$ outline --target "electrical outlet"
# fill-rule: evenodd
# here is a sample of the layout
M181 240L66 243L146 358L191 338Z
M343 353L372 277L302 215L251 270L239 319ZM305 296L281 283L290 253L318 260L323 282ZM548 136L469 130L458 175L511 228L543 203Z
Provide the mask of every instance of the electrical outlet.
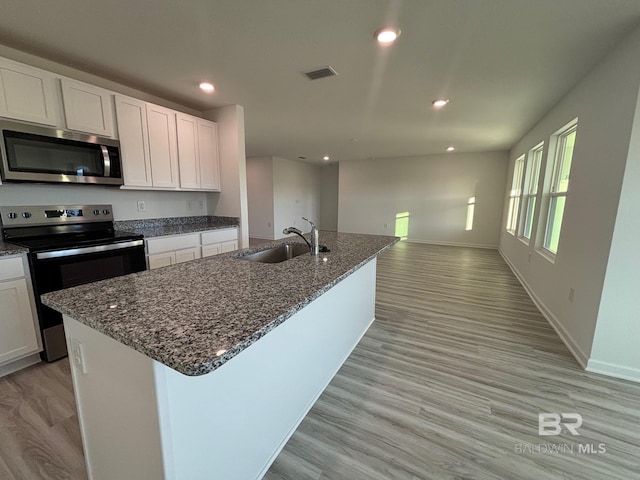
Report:
M388 228L388 224L386 222L384 225L384 229L387 229Z
M271 227L271 222L267 222L267 227Z
M188 202L187 200L187 210L193 210L193 203L190 199Z
M569 301L573 303L575 295L575 290L572 288L571 287L569 291L569 295L568 297Z
M531 260L532 254L532 252L528 252L528 262L532 261Z
M146 211L146 206L144 201L137 201L137 210L138 212L142 212Z
M198 203L198 208L199 210L203 210L204 208L204 202L203 200L199 200Z
M85 374L87 373L86 364L84 360L83 349L81 342L79 340L71 338L70 341L70 350L69 354L71 362L77 369L79 371Z

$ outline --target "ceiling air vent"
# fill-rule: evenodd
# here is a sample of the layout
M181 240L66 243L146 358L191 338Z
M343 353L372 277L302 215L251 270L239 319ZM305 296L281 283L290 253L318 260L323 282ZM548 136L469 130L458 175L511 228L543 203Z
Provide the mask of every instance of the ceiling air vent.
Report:
M310 80L315 80L327 77L337 76L337 72L330 66L325 66L327 67L323 67L310 71L304 72L304 75Z

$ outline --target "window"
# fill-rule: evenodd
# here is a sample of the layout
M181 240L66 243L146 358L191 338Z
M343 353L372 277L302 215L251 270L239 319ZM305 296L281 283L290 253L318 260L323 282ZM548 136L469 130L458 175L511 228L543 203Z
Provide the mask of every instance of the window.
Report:
M523 212L524 218L521 225L520 236L529 241L531 238L538 186L539 174L543 155L544 145L543 143L530 150L528 160L528 164L522 201L523 205Z
M509 200L507 216L506 229L509 233L514 234L517 227L518 215L520 203L522 184L522 179L524 170L525 158L523 154L521 157L517 158L515 162Z
M467 231L471 231L473 228L473 223L475 208L475 204L476 200L475 196L473 197L469 197L467 207L467 216L466 220L465 229Z
M576 135L577 127L577 123L574 123L563 131L557 134L557 142L554 161L551 187L549 197L549 206L547 222L543 245L545 249L553 253L557 253L564 210L569 184L569 178Z

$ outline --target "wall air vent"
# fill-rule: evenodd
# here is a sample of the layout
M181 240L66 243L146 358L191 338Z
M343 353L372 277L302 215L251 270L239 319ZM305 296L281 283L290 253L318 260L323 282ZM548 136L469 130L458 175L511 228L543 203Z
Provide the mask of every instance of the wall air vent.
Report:
M310 80L315 80L327 77L337 76L337 72L333 68L329 66L325 66L311 71L304 72L304 75Z

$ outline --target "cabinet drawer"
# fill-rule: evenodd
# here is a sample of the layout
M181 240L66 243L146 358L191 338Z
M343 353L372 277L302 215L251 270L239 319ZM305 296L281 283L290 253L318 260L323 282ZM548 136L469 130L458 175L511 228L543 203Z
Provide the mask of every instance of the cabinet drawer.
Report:
M202 248L202 258L217 255L221 253L221 248L220 244L211 244L209 245L203 245Z
M200 247L200 234L187 234L185 235L181 235L165 237L152 238L147 240L147 253L150 255L163 252L179 250L187 248Z
M202 245L204 245L229 241L237 240L237 228L231 228L227 229L223 229L205 232L201 234L202 238Z
M22 257L14 257L12 258L4 259L0 260L0 280L5 280L15 278L25 277L25 274Z

